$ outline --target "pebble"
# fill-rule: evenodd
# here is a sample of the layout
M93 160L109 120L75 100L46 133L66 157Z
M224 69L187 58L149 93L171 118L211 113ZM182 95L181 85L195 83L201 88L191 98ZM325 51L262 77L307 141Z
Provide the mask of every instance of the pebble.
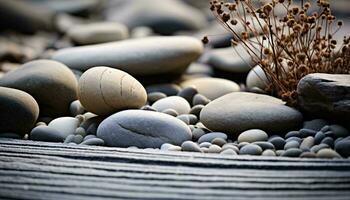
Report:
M152 104L152 108L153 107L160 112L167 109L171 109L175 110L178 114L188 114L191 108L190 104L184 98L177 96L172 96L164 98L163 98L159 100Z
M203 109L204 105L196 105L192 107L189 113L194 115L198 117L196 118L199 118L201 110Z
M179 119L185 123L185 124L190 125L190 119L188 115L184 114L178 116L175 118Z
M95 135L88 135L84 137L83 141L93 138L97 138L96 137Z
M299 148L304 151L309 150L310 150L310 148L314 145L315 141L315 139L311 136L307 136L309 137L304 138L302 142L303 143L301 143Z
M69 134L71 135L68 135L65 139L63 143L67 144L73 142L74 138L75 135L73 134Z
M242 155L261 155L263 151L261 147L257 145L253 144L248 144L244 146L240 149L239 154Z
M174 145L167 143L165 143L161 145L160 149L164 151L181 151L181 147L179 146Z
M338 153L333 150L328 148L329 149L325 148L327 149L322 149L317 152L316 157L319 158L333 159L336 158L342 158Z
M216 131L220 131L232 134L237 135L246 130L253 129L260 129L270 133L278 133L298 127L302 122L302 114L298 111L285 105L281 100L271 96L244 92L233 92L216 99L205 106L200 113L200 119L203 124L211 130Z
M153 103L159 100L167 97L167 95L161 92L150 92L152 93L148 93L147 96L147 101L151 103Z
M221 138L215 138L210 142L213 144L217 145L221 147L227 143L227 141L225 139Z
M198 143L206 142L210 142L214 139L217 138L221 138L225 140L227 139L227 135L225 133L219 132L210 132L212 133L208 133L202 136L198 139Z
M71 116L75 117L76 116L82 114L86 113L85 112L85 111L84 107L81 104L79 100L76 100L71 103L69 108Z
M313 152L304 152L302 153L301 153L299 157L302 158L316 158L316 154Z
M186 87L191 86L196 88L199 94L200 94L204 96L210 100L213 100L226 94L233 92L237 92L241 89L239 89L239 85L232 81L226 79L218 78L205 77L201 78L192 79L182 82L181 85L182 87Z
M263 151L262 156L276 156L276 154L273 150L269 149L267 149Z
M140 110L125 110L112 115L102 121L97 130L97 137L98 137L104 140L107 146L125 147L132 146L136 146L140 148L158 148L165 143L170 143L175 145L179 145L192 138L192 134L190 128L180 120L169 115L157 112L152 112Z
M39 114L39 107L37 103L33 97L27 93L16 89L8 88L4 87L0 87L0 133L6 133L4 132L20 134L18 135L23 136L27 133L33 128L38 118Z
M203 129L199 128L195 128L192 132L192 137L194 141L198 141L199 138L206 134L206 133Z
M315 138L315 144L320 144L322 140L326 137L325 133L321 131L320 131L316 133Z
M102 138L93 137L88 139L87 139L80 143L80 145L88 145L99 146L103 146L105 144L104 140L100 139Z
M330 130L330 126L328 125L324 125L326 126L322 127L320 131L323 132L331 131Z
M203 142L199 144L200 148L204 147L209 148L212 144L209 142Z
M275 148L273 144L269 142L259 141L254 142L252 143L259 146L264 150L271 149L271 150L275 150Z
M221 148L220 146L214 144L210 146L208 150L208 153L220 153L222 149Z
M62 134L62 133L55 129L47 126L38 126L34 128L33 128L31 132L30 133L30 139L33 140L37 141L54 142L63 142L65 138L67 135Z
M287 150L293 148L299 148L300 145L299 144L297 141L290 141L286 143L284 147L284 150Z
M286 140L287 139L291 137L301 137L300 133L298 132L300 131L289 131L285 136Z
M276 150L280 150L284 149L284 146L286 142L283 138L278 136L279 137L275 137L268 140L268 142L272 143L274 146Z
M75 135L72 141L77 144L79 144L84 141L82 140L84 139L82 135Z
M61 118L57 118L51 121L48 125L49 128L54 129L60 133L64 138L71 134L74 134L76 130L80 123L79 119L72 117L59 117Z
M157 112L157 110L151 106L149 105L145 105L140 108L142 110L148 111L152 111Z
M304 129L300 129L299 132L301 137L304 138L310 136L315 136L317 132L317 131L309 129L303 128Z
M94 22L96 23L83 24L75 25L69 28L67 32L67 35L70 40L77 44L82 45L96 44L100 43L111 42L125 39L129 37L128 28L124 25L120 23L112 22Z
M260 66L255 66L254 68L250 70L247 76L246 80L246 84L247 88L259 88L263 90L265 89L269 82L267 77L265 73Z
M191 104L194 96L198 93L197 89L196 88L192 86L189 86L184 88L176 95L179 96L185 99Z
M277 150L275 152L277 157L278 156L282 156L280 155L284 154L285 150Z
M334 146L334 139L330 137L327 137L325 138L320 142L326 144L330 147L333 148Z
M198 145L198 144L191 141L186 141L181 144L182 151L198 152L203 152L199 146Z
M350 135L350 134L349 130L348 130L342 126L338 125L330 125L330 130L334 133L336 138L341 137L346 137Z
M330 147L326 144L318 144L320 145L315 145L312 147L311 147L310 151L316 153L320 150L325 148L329 148Z
M229 149L223 149L225 150L221 149L223 150L219 153L222 155L237 155L237 152L232 149L228 148Z
M246 142L242 142L238 144L238 148L240 149L244 146L251 143Z
M268 137L267 133L265 131L257 129L252 129L242 132L238 137L238 141L239 143L244 142L252 143L258 141L267 141Z
M39 106L41 116L50 117L54 117L68 115L71 102L77 99L77 81L71 70L65 65L56 61L50 60L34 60L24 64L16 69L5 74L0 80L0 86L14 88L21 90L28 93L35 99Z
M170 115L174 117L176 117L180 114L175 110L170 108L168 109L166 109L161 112L164 113Z
M280 155L283 157L299 157L301 154L302 152L303 151L297 148L288 148L285 152Z
M197 105L204 105L204 106L208 104L210 101L210 100L203 95L201 94L196 94L193 98L193 100L192 105L196 106Z
M350 140L344 139L340 141L335 145L335 150L341 155L346 158L350 156Z
M114 113L119 110L126 109L135 108L139 108L145 105L147 99L147 95L146 91L142 85L137 80L127 73L120 70L102 66L100 67L94 67L84 72L79 81L78 97L80 102L87 111L92 112L98 115L106 115Z
M310 129L316 131L316 132L321 130L322 128L328 124L328 122L322 119L312 119L314 120L306 121L303 123L303 128L308 129Z
M239 153L239 148L236 146L232 144L228 143L224 145L223 144L222 149L223 151L227 149L231 149L235 151L237 153Z
M194 38L186 36L160 36L156 37L140 38L94 45L88 45L61 49L57 51L52 55L52 59L64 63L70 68L84 71L97 66L107 66L124 71L134 76L166 75L174 75L184 72L191 62L197 59L201 54L203 50L203 44L198 40Z
M302 139L298 137L289 137L291 138L288 138L284 141L288 142L291 141L295 141L299 143L299 145L302 141Z

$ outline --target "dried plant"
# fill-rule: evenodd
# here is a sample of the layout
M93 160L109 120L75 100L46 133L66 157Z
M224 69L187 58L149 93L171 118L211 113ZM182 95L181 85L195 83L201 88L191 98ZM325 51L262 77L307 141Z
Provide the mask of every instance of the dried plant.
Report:
M229 3L225 3L221 1L214 0L210 2L210 9L216 17L233 36L231 41L233 46L241 43L249 54L255 63L261 67L267 76L269 83L266 90L286 101L290 106L295 106L297 102L297 95L296 90L299 80L304 76L310 73L350 73L350 37L344 37L342 44L337 46L337 41L333 38L342 25L342 21L337 21L330 8L329 2L324 0L318 0L312 4L308 2L301 1L299 5L293 5L292 0L274 0L263 5L258 5L251 0L236 0ZM311 12L311 7L316 8L316 12ZM277 15L277 6L279 6L279 18ZM207 43L207 36L202 40Z

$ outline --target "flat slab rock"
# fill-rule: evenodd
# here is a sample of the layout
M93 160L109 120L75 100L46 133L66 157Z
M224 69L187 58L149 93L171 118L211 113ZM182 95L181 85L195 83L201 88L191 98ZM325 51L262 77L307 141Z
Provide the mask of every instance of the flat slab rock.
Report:
M331 160L265 157L222 155L214 155L199 153L177 152L168 152L156 150L149 150L69 145L58 143L35 142L31 141L2 139L0 143L0 199L31 199L35 200L74 199L100 199L104 200L111 199L232 199L233 196L237 196L241 199L250 199L256 197L263 199L280 199L281 195L285 199L348 199L350 192L350 159L339 159Z
M315 74L310 74L301 79L298 85L298 90L297 88L299 106L304 110L310 114L314 116L324 117L331 118L347 122L348 124L350 121L350 75L346 74L333 74L313 73Z

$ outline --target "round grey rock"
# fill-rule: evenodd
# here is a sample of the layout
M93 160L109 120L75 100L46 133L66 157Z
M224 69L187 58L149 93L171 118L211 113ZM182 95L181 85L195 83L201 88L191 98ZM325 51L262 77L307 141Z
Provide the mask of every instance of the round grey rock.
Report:
M179 119L163 113L145 111L141 110L126 110L114 114L102 121L97 130L97 137L98 137L104 140L107 146L112 146L123 147L136 146L142 148L158 148L165 143L170 143L176 145L180 145L185 141L192 139L192 134L189 127Z
M155 102L152 106L153 107L159 111L163 111L167 109L173 109L179 114L188 114L191 108L189 103L183 98L178 96L171 96L159 100Z
M239 143L244 142L252 143L258 141L267 141L268 137L267 133L265 131L257 129L252 129L242 132L238 137L238 141Z
M225 133L217 132L210 132L212 133L208 133L202 136L198 139L198 143L209 142L210 142L214 139L217 138L221 138L225 140L227 139L227 135Z
M244 146L240 149L239 154L242 155L261 155L263 151L261 147L257 145L253 144L248 144Z
M266 95L243 92L232 92L211 102L203 108L200 114L200 120L205 126L214 131L221 131L236 135L246 130L253 129L260 129L270 133L274 132L279 133L296 128L302 123L302 114L295 109L284 105L284 102L279 99Z
M201 148L198 145L198 144L191 141L186 141L181 144L182 151L198 152L202 152Z

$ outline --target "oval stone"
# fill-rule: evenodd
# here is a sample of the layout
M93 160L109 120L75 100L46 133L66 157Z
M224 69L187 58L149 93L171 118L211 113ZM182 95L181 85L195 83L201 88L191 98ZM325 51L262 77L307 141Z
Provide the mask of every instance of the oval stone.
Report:
M243 142L247 142L252 143L258 141L267 141L268 137L267 133L265 131L257 129L251 129L243 132L239 135L238 140L239 143Z
M97 130L97 137L98 137L104 140L107 146L112 146L123 147L136 146L140 148L159 148L163 143L168 143L176 145L180 145L185 141L192 139L192 134L188 126L180 120L176 118L166 114L156 112L152 112L140 110L125 110L112 115L104 120L99 126Z
M0 133L10 132L19 134L23 136L25 134L29 132L34 125L39 115L39 107L37 103L33 97L27 93L16 89L8 88L4 87L0 87Z
M202 52L203 46L200 41L191 37L183 36L164 36L162 37L150 37L138 39L133 39L116 42L107 43L62 49L53 54L52 59L62 62L72 69L76 69L84 71L92 67L99 66L107 66L125 71L134 76L140 76L162 74L180 74L185 71L189 64L198 58Z
M71 70L63 64L52 60L35 60L24 64L24 65L4 75L0 80L0 86L15 88L29 93L38 102L40 109L40 115L43 116L51 116L49 117L68 115L71 102L77 99L77 81Z
M177 96L171 96L169 97L163 98L155 102L152 106L153 107L157 110L161 112L167 109L173 109L179 114L188 114L191 108L190 104L184 98Z
M100 115L107 115L115 112L119 110L131 108L140 108L146 103L147 97L146 91L142 85L137 80L127 73L120 70L115 69L101 66L102 67L95 67L88 70L82 75L79 81L78 97L80 102L86 110L94 113Z
M205 77L201 78L191 79L181 83L181 86L186 87L192 86L196 88L199 94L201 94L208 98L208 99L213 100L224 95L232 92L236 92L240 90L239 85L232 81L226 79L218 78Z
M202 110L200 114L200 120L208 129L215 131L220 131L230 133L236 135L246 130L253 129L260 129L270 133L279 133L296 128L302 124L302 114L295 109L287 106L281 100L271 96L251 93L243 92L232 92L213 101L206 105Z

